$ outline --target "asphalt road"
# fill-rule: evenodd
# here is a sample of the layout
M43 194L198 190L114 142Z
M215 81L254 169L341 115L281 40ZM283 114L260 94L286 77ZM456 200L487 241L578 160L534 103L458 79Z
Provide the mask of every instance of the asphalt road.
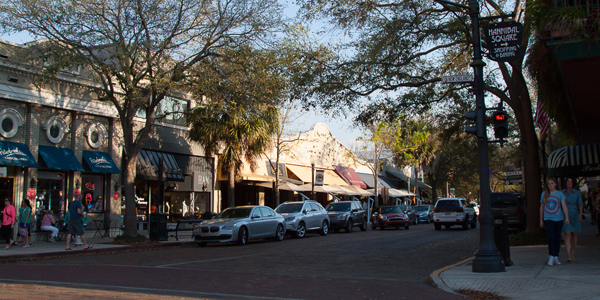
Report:
M435 231L432 224L420 224L407 230L402 229L370 230L363 232L356 228L352 233L332 233L324 237L312 233L299 240L288 236L282 242L256 241L244 246L224 244L209 244L206 248L193 245L149 251L88 256L79 256L20 263L0 264L0 280L3 284L1 298L14 299L57 299L75 299L84 296L101 299L176 299L191 298L216 299L462 299L431 286L426 280L431 272L473 255L478 246L479 229L463 231L459 227Z

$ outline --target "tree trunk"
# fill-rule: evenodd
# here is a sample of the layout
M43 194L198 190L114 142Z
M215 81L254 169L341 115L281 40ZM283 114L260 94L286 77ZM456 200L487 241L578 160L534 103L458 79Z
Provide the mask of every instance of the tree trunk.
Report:
M134 188L136 173L136 159L127 157L125 163L124 161L125 166L123 184L124 182L125 211L124 224L125 222L124 235L131 237L137 236L137 211L135 195L135 186Z
M235 207L235 193L234 195L235 189L235 166L233 165L228 167L228 188L227 199L228 207Z

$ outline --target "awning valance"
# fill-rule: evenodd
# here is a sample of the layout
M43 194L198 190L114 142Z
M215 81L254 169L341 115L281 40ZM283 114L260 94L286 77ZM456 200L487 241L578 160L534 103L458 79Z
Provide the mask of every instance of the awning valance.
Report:
M0 166L13 166L30 167L37 168L39 167L35 159L25 144L13 142L5 141L0 141Z
M184 177L178 164L172 154L149 150L141 150L137 159L137 176L143 179L150 180L157 180L158 176L158 168L160 159L162 156L164 170L167 181L177 181L184 182Z
M82 154L84 160L92 172L99 173L119 174L120 171L108 153L103 152L99 152L89 151L84 150Z
M286 164L286 167L303 182L310 183L312 182L312 171L311 167ZM324 170L324 185L336 185L345 186L350 185L332 170L320 168L315 168L315 170Z
M354 169L348 167L340 166L335 166L335 172L347 182L348 184L359 187L363 189L367 188L367 186L364 182L358 175Z
M84 171L82 166L74 154L72 150L66 148L62 148L39 145L39 154L42 159L46 165L50 169L68 171Z
M566 177L571 176L575 177L584 176L595 176L600 175L600 144L590 144L586 145L563 147L552 152L548 158L548 177Z

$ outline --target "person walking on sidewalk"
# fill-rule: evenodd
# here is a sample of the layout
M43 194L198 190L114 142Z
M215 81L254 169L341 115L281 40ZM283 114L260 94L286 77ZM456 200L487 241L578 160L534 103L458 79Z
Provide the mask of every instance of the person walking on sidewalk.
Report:
M32 214L31 205L29 199L24 199L21 206L19 210L19 228L18 235L23 238L23 243L21 247L31 247L31 233L30 228L31 230L33 216ZM17 239L18 241L18 236Z
M566 248L568 256L567 262L571 262L575 260L575 250L577 243L578 235L581 231L581 222L583 215L583 200L580 191L574 188L575 180L572 178L567 178L567 183L566 181L567 188L562 191L565 197L565 201L570 222L570 224L566 224L563 228Z
M1 229L2 236L6 241L6 245L2 250L9 250L12 243L12 238L14 230L14 225L16 221L16 212L14 206L12 206L11 202L7 197L4 201L4 208L2 212L2 225Z
M65 250L71 250L70 244L72 235L78 235L81 239L84 246L84 251L91 248L94 246L86 244L85 232L82 219L84 216L81 200L81 193L77 191L75 194L75 200L69 204L69 212L68 233L66 239L66 246Z
M561 235L563 223L570 224L569 215L565 215L567 208L564 194L560 191L556 190L556 180L551 178L547 180L540 202L540 226L546 229L549 255L547 264L550 266L560 263L558 259L561 243Z

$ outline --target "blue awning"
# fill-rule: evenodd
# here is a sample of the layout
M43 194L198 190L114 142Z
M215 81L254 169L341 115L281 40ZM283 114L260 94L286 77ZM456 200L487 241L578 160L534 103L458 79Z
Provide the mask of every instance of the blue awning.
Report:
M5 141L0 141L0 165L5 166L13 166L30 167L37 168L39 167L35 159L25 144L13 142Z
M49 169L68 171L84 171L83 167L70 149L46 146L39 145L39 154L42 159L45 163Z
M368 188L374 188L375 183L374 182L374 178L372 174L358 173L356 174L364 181ZM389 188L398 189L395 185L386 178L382 177L383 176L378 176L378 186L379 188L384 187Z
M103 152L99 152L87 151L83 150L83 159L91 170L92 172L101 173L119 174L120 171L108 153Z

